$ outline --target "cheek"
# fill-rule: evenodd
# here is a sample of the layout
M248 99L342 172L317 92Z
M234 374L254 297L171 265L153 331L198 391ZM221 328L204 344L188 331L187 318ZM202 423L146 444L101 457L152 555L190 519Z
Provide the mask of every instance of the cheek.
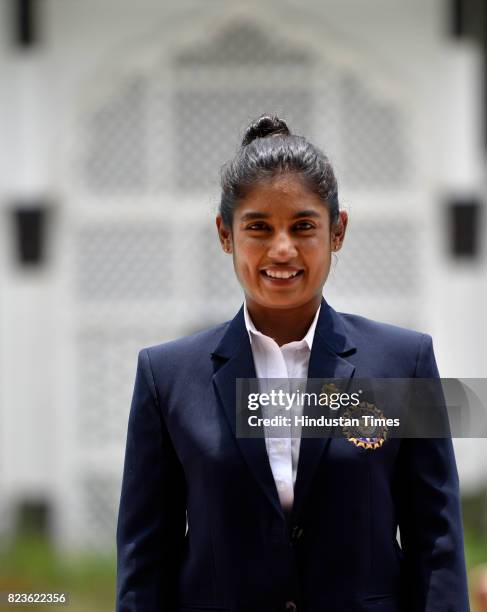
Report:
M250 273L254 273L258 268L259 263L261 259L261 255L264 245L254 240L242 238L234 245L234 263L236 268L243 272Z
M249 278L258 274L258 257L256 257L255 249L246 249L244 244L234 250L233 262L235 271L238 277L242 279Z
M331 264L331 252L328 240L324 241L320 239L313 240L307 243L302 252L306 259L308 267L311 270L317 275L321 275L328 270Z

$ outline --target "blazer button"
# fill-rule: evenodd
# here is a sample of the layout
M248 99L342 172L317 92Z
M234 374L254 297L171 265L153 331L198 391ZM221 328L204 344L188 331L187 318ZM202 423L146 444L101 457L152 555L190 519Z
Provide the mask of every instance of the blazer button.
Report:
M300 540L303 534L303 528L298 525L294 525L292 529L291 535L291 539L293 543L294 543Z
M297 608L296 604L292 601L288 601L285 605L285 611L288 612L297 612Z

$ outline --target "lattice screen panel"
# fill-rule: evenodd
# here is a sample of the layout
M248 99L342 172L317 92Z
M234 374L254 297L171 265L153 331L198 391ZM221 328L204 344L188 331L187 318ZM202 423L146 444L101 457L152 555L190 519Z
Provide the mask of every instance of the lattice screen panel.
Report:
M412 159L408 152L409 144L407 134L408 125L407 117L388 100L382 99L368 89L358 77L350 74L342 76L338 83L339 104L337 117L340 133L340 148L341 166L344 170L345 185L350 188L366 188L375 189L401 187L410 177Z
M178 145L176 151L177 160L175 181L178 189L206 189L216 183L219 167L233 155L237 144L237 138L243 122L247 122L265 112L275 112L286 118L292 127L302 125L302 133L310 133L309 118L311 117L312 99L310 93L304 89L299 91L276 87L271 90L223 91L196 91L187 90L175 93L174 106L178 129Z
M145 326L122 328L116 324L104 327L86 327L81 329L77 338L77 408L78 422L77 426L78 438L83 448L104 450L124 446L128 414L135 380L138 351L144 347L159 343L165 339L164 331L155 329L149 320Z
M313 93L313 127L309 135L309 139L316 143L329 158L333 166L339 185L339 194L344 176L341 174L340 138L340 128L337 118L337 110L339 106L338 78L334 70L325 64L320 66L319 71L315 80L315 87Z
M255 25L244 21L232 23L207 43L185 51L174 59L174 81L178 83L173 99L176 151L175 182L178 189L207 188L216 182L218 169L234 152L239 143L239 134L249 121L265 112L273 112L285 117L296 133L311 133L312 92L309 86L311 58L305 51L264 32Z
M174 290L173 283L176 263L173 259L170 228L165 225L139 221L130 225L94 224L80 228L76 236L76 274L78 298L83 301L100 300L162 300Z
M421 285L419 265L419 245L416 235L416 226L413 221L392 219L378 219L351 223L342 251L338 252L327 282L340 294L382 296L395 296L399 299L415 297Z
M84 118L85 146L81 170L87 185L92 191L100 195L114 193L137 195L144 192L148 185L148 157L146 131L148 124L147 108L148 100L148 83L146 77L138 75L128 79L119 86L105 103Z
M410 137L411 129L407 108L397 102L405 97L376 87L371 79L364 81L361 70L335 64L328 58L288 40L277 29L270 33L244 20L233 22L206 40L166 58L166 64L148 64L144 71L140 66L135 74L125 74L102 102L87 111L82 122L81 140L83 147L80 175L84 189L102 198L121 196L120 201L137 207L146 195L172 190L201 191L217 186L219 168L234 152L239 142L239 136L249 120L264 112L275 112L284 117L295 133L302 134L321 144L343 173L339 176L340 182L350 188L381 189L402 188L410 180L414 162Z
M84 544L94 549L105 549L114 550L116 525L120 495L120 481L117 477L100 473L91 473L83 476L80 485L80 497L82 501L80 508L81 522L87 527L84 537Z
M197 285L201 312L205 314L208 320L218 323L235 314L243 301L243 291L235 276L232 257L231 255L223 253L213 224L205 224L196 230L194 245L194 250L198 249L201 255L198 260L198 281Z

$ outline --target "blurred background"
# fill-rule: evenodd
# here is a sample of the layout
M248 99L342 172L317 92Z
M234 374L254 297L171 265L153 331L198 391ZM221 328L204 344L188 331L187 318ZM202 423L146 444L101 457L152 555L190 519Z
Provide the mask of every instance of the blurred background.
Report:
M440 373L445 377L486 377L484 349L487 341L486 177L486 11L483 0L284 0L236 3L217 0L0 0L0 591L69 591L72 611L104 612L114 608L115 532L127 422L138 350L232 318L243 300L229 258L220 253L215 226L220 166L235 152L248 121L267 111L279 114L293 130L320 145L334 162L342 204L350 213L349 237L334 264L324 295L335 308L432 333ZM468 563L474 595L487 557L487 445L482 438L455 441L463 497Z

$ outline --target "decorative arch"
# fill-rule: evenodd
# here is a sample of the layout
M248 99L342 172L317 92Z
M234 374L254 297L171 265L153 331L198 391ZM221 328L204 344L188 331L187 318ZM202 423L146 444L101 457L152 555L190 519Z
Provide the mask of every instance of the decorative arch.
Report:
M303 133L324 147L340 170L343 185L351 189L404 189L411 179L414 160L410 126L412 110L408 105L407 87L380 62L367 61L359 50L343 49L343 42L327 32L318 33L312 21L293 32L283 10L279 22L261 10L256 14L230 8L205 30L203 21L186 25L188 32L176 38L167 25L168 37L161 35L144 40L139 49L130 47L116 58L119 68L106 66L88 86L98 94L83 96L90 103L80 109L82 116L77 141L79 145L78 185L97 199L121 196L120 201L130 202L164 192L200 193L217 187L219 166L233 154L238 142L235 138L249 120L263 112L279 112L296 133Z

